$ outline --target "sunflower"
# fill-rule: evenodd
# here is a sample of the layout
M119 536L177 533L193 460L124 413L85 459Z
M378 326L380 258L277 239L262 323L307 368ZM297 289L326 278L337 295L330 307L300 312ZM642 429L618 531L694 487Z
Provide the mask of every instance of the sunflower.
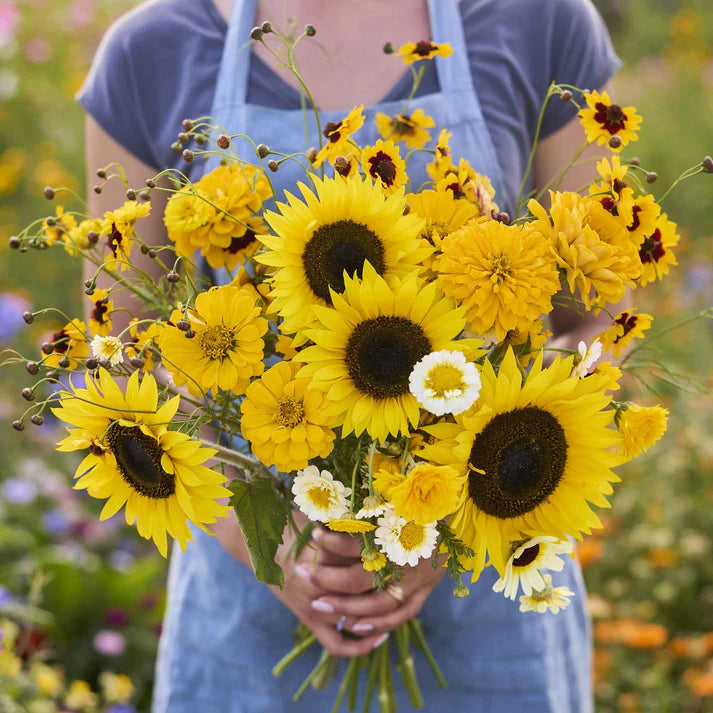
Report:
M306 468L310 459L318 456L324 458L332 451L335 434L329 427L323 411L324 395L320 391L309 388L309 381L294 378L300 366L289 362L280 362L265 372L260 379L254 381L248 386L245 399L241 405L241 434L251 443L254 454L267 466L275 465L279 471L288 472Z
M361 154L361 163L364 173L381 186L384 192L388 195L407 183L406 165L400 155L399 148L391 141L383 141L379 139L374 146L364 147Z
M52 348L51 353L44 358L43 362L46 366L53 367L60 366L60 362L66 358L69 363L63 368L74 369L78 366L77 359L83 359L87 357L90 351L89 340L86 325L80 319L74 319L53 335L49 343Z
M629 402L618 405L617 410L616 422L623 439L618 450L627 458L632 459L646 451L664 435L667 427L668 410L660 406L644 407L634 403Z
M90 297L91 301L94 305L90 312L89 327L94 334L104 336L108 335L112 329L112 323L109 316L113 311L113 302L109 298L109 291L101 289L95 289Z
M251 377L261 375L264 369L263 358L264 342L262 338L268 327L267 321L259 316L260 308L256 307L253 293L244 288L226 286L215 287L196 296L194 309L176 310L171 314L170 323L162 329L158 339L161 352L166 366L172 374L177 385L186 384L191 393L198 396L211 389L220 388L239 395L245 392ZM183 318L189 321L194 337L190 338L174 325Z
M380 134L384 139L404 142L409 149L421 149L432 139L427 129L435 127L433 118L425 114L421 107L411 114L399 114L393 117L380 112L376 114L375 123Z
M444 292L465 306L469 326L475 333L484 334L494 330L498 340L504 339L509 330L518 329L526 332L534 322L552 309L551 298L559 289L558 273L546 242L542 240L540 235L525 226L509 226L497 221L486 221L468 225L448 235L442 243L442 256L438 264L438 284Z
M677 245L680 239L676 224L668 219L667 215L664 213L659 215L652 233L645 236L639 250L639 256L642 264L640 285L644 286L658 279L662 279L669 272L670 266L677 265L677 261L671 249Z
M153 539L162 556L167 554L167 534L178 540L182 549L193 538L186 519L206 530L204 526L229 513L229 507L217 504L216 499L230 496L230 491L221 486L228 479L201 464L216 453L185 434L167 429L178 409L179 397L174 397L159 407L156 380L147 373L139 383L138 372L131 374L124 394L108 372L101 369L97 380L85 374L85 388L75 388L61 393L59 406L51 410L58 418L73 427L58 445L60 451L90 450L77 468L75 489L85 489L94 498L108 498L100 517L107 520L126 504L125 517L128 525L136 523L139 534L146 539Z
M618 358L622 350L626 348L635 338L643 338L645 331L649 329L653 321L653 317L647 314L639 313L635 314L636 308L619 313L613 321L610 327L597 336L605 351L611 351L614 357Z
M604 388L605 378L593 375L585 379L570 376L574 359L557 357L549 368L542 369L542 353L537 357L524 383L514 353L508 349L497 375L487 358L482 371L483 388L478 402L468 413L456 418L456 423L435 424L424 429L439 440L433 444L425 446L418 456L432 462L453 466L468 479L449 525L457 537L477 553L467 565L473 569L473 581L478 578L488 557L499 573L504 574L512 542L548 534L562 540L569 534L578 537L601 524L587 502L607 508L606 495L612 492L611 482L620 480L610 469L625 460L609 449L620 442L619 434L609 427L615 414Z
M443 43L437 44L426 40L422 40L415 43L406 43L400 47L396 54L402 57L404 64L409 65L419 61L428 60L436 56L445 57L449 57L453 52L452 46L448 43Z
M418 402L409 390L409 376L415 364L428 353L446 348L457 348L452 341L464 327L463 311L439 291L435 283L425 284L414 275L400 281L386 282L368 262L364 267L363 280L345 278L344 295L332 294L334 308L315 306L315 314L321 324L305 333L315 344L304 349L294 359L306 363L299 375L311 378L314 386L327 394L326 414L333 416L345 435L353 431L358 435L366 429L371 437L384 441L389 434L396 436L407 433L410 425L416 427L419 420Z
M621 139L621 145L613 150L619 150L630 142L638 140L637 131L641 122L641 116L636 113L635 107L631 106L623 108L612 102L607 92L590 91L582 93L587 105L578 113L589 143L595 142L602 144L608 142L611 137L615 135Z
M329 122L324 126L323 134L327 141L317 154L313 166L318 167L326 160L333 162L339 156L346 156L355 151L356 147L351 136L362 127L365 119L363 104L352 108L345 118L338 122Z
M387 277L417 272L430 251L422 246L419 236L423 221L416 215L404 215L405 203L403 191L398 190L388 197L372 180L356 176L348 180L313 178L316 192L299 183L304 202L287 192L287 204L277 203L280 212L267 212L265 217L277 236L258 236L270 251L257 255L256 261L278 269L273 278L272 310L282 316L281 332L291 334L314 323L313 305L332 305L333 293L343 293L345 276L360 276L367 261L378 274Z

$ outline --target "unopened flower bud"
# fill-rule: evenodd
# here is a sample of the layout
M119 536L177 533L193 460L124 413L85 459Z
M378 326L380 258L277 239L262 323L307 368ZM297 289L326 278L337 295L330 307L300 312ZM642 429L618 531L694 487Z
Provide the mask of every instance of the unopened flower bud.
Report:
M217 144L220 148L224 150L229 147L231 142L229 137L224 134L220 134L216 140Z
M62 368L68 368L70 365L70 360L65 356L63 356L58 362L58 366Z
M171 144L171 149L176 153L180 153L183 149L182 145L177 141Z
M102 186L98 185L93 186L93 190L95 193L96 194L101 194L102 192Z
M316 160L318 152L316 148L314 147L310 147L306 153L307 159L311 162L309 163L314 163Z
M42 353L46 355L47 355L51 354L54 350L54 344L50 342L46 342L42 344L41 349Z
M140 248L141 253L145 255L148 254L149 248L145 245L141 245Z
M256 152L259 158L263 159L269 155L270 151L269 146L261 142L256 148Z
M50 381L58 381L59 379L59 372L56 370L51 370L46 373L46 378Z
M44 422L44 417L38 414L33 414L30 419L33 424L39 426L41 426Z
M96 174L98 178L102 179L106 179L107 175L105 169L101 168L96 170Z
M636 157L632 157L629 161L629 164L633 166L639 166L640 164L640 158Z
M646 182L650 184L653 184L658 179L658 175L657 173L652 171L653 172L648 172L646 175Z
M177 136L177 141L182 144L188 143L189 137L186 133L182 132L180 132Z
M511 221L510 216L507 212L501 211L503 212L498 213L496 217L497 220L502 223L506 225L509 225Z
M31 375L36 375L39 371L39 364L33 361L29 361L25 364L27 372Z
M388 55L389 54L393 54L395 50L394 46L391 42L387 42L383 47L383 52Z
M270 22L268 21L264 21L260 27L261 31L265 34L272 32L272 27Z
M85 294L89 296L93 295L94 291L95 293L95 288L96 287L92 286L85 289Z
M85 362L85 365L87 369L92 370L96 369L99 365L99 360L93 357L88 357Z
M611 136L608 142L609 147L613 149L617 149L621 147L622 143L622 141L620 137L616 135L612 135L614 136Z
M198 145L203 146L206 142L206 138L203 134L199 134L194 137L196 142Z
M35 394L34 390L28 387L26 387L22 389L21 393L23 398L28 401L33 401L35 398Z
M559 96L561 101L565 102L569 102L572 98L572 92L569 90L565 90L561 92Z
M176 272L172 270L167 273L166 278L169 283L176 283L180 281L180 275Z
M251 29L250 35L251 39L256 40L254 41L259 41L262 39L263 33L261 28L256 26Z
M279 169L279 164L276 160L272 159L273 160L268 161L267 165L270 171L275 172Z
M339 155L334 160L334 165L339 169L344 169L348 166L348 162L345 156Z
M185 162L189 163L193 160L194 156L194 153L189 149L185 149L182 153L182 157Z
M33 313L29 311L25 311L22 316L26 324L31 324L34 320L34 315Z
M14 249L18 249L21 245L21 241L19 237L15 236L11 236L9 239L8 243L10 248Z
M126 196L127 200L131 201L135 201L137 197L137 194L135 190L130 188L126 192Z
M312 37L316 35L316 29L313 25L309 24L305 26L305 35L309 37Z
M131 365L135 368L139 369L144 367L145 363L144 360L137 356L133 356L129 361Z
M459 598L464 598L470 596L470 590L465 586L461 584L456 587L453 592L454 597Z
M56 224L54 217L49 216L46 220L46 225L50 227L54 227Z
M193 339L196 335L195 331L191 330L193 329L189 329L184 332L184 336L188 339Z
M183 129L186 131L190 131L193 127L193 121L189 119L184 119L181 124Z
M17 431L23 431L24 429L24 424L21 419L20 421L19 419L12 422L12 424L13 428Z
M99 234L94 231L89 231L87 234L87 238L88 242L92 244L96 244L97 243L99 239Z
M182 319L176 323L176 327L181 331L185 332L189 330L190 328L190 323L188 320Z
M704 172L709 173L713 173L713 158L707 155L701 163L702 169L703 167Z
M155 258L157 254L155 250L151 248L150 248L147 253L150 258Z
M49 186L46 186L43 191L44 197L49 200L52 200L55 196L55 192L53 188Z
M156 185L156 181L150 178L148 179L146 179L145 183L148 188L154 188Z
M149 189L141 189L137 194L138 199L142 201L149 201L150 199L150 194Z

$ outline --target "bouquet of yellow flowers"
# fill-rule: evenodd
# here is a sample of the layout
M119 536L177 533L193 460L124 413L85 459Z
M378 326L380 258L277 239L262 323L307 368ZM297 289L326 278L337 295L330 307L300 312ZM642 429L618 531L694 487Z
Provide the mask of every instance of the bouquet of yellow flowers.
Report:
M127 187L127 203L101 217L58 209L55 216L38 220L10 242L21 250L59 245L97 266L85 289L92 303L89 323L71 318L33 360L10 354L40 380L22 392L32 405L13 425L21 431L28 413L36 424L48 408L70 428L57 449L86 453L76 472L76 487L106 501L100 517L107 518L124 508L126 520L166 556L170 536L183 548L193 539L189 523L204 529L235 509L259 580L280 586L284 580L276 552L297 508L311 521L297 541L303 546L315 524L359 538L364 569L374 574L374 587L396 591L402 574L424 557L447 569L459 598L489 565L500 574L494 588L526 610L558 612L573 594L555 581L573 542L601 525L593 507L607 508L617 467L649 448L666 431L666 409L615 400L623 367L599 359L607 351L617 358L650 328L653 318L632 308L617 314L609 311L628 291L663 278L676 262L677 229L640 179L646 174L636 161L622 161L619 151L636 138L641 117L599 93L553 84L546 97L579 103L586 142L611 146L586 191L524 195L525 179L514 217L500 211L491 181L450 150L448 127L439 127L420 109L375 117L381 137L373 146L358 143L364 108L356 105L340 122L326 123L321 147L286 155L221 128L210 118L185 120L178 148L196 138L198 147L182 151L187 162L217 155L219 164L195 183L173 169L148 179L146 188ZM610 315L611 323L595 340L572 351L552 347L545 320L555 305ZM351 660L334 709L348 690L352 701L360 668L366 669L367 709L375 690L383 711L394 710L387 642L366 657ZM396 632L399 668L415 708L423 705L414 672L412 644L424 652L440 682L446 685L415 618ZM171 246L147 245L140 237L152 190L171 191L164 218ZM399 48L418 86L426 60L449 55L449 46L419 43ZM125 289L135 293L141 306L129 328L112 333L113 294ZM306 178L283 196L274 194L270 177L286 162L300 162ZM135 250L151 256L165 273L156 284L131 263ZM409 180L409 159L427 154L429 182L416 189ZM311 632L300 629L298 645L276 667L276 674L316 641ZM62 371L71 378L46 400L35 399L41 381L58 382ZM226 285L211 285L210 269L227 270L233 278ZM208 424L219 427L221 442L207 442L200 433ZM122 180L121 168L108 167L98 172L105 180ZM326 654L296 696L326 669ZM241 476L229 482L220 464L236 465ZM685 175L713 171L710 158ZM100 273L114 280L107 290L95 286ZM255 29L252 39L263 42L265 30Z

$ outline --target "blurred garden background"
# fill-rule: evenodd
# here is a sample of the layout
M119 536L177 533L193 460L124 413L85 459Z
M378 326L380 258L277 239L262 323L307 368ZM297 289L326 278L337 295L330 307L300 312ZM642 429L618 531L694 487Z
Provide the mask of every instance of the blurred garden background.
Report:
M53 698L78 711L148 712L154 659L161 623L166 565L154 548L121 522L122 515L99 523L100 504L70 487L76 461L52 450L60 429L48 414L43 425L16 432L9 425L27 407L19 392L29 382L22 366L0 369L0 711L53 712ZM598 713L713 713L713 412L709 395L713 368L713 324L699 319L655 342L638 359L662 359L670 370L657 385L658 393L642 393L634 377L628 381L631 395L649 405L660 401L671 410L669 433L647 455L625 469L603 531L579 546L595 628L595 681ZM71 318L82 313L79 265L60 250L21 254L8 248L8 238L23 226L55 211L42 195L44 185L65 186L84 194L83 113L74 100L101 35L113 18L136 3L131 0L0 0L0 344L34 356L44 340L68 321L51 314L26 326L22 311L56 304ZM596 3L606 20L625 66L616 80L616 96L623 105L634 104L644 117L640 140L624 156L639 156L642 166L659 174L652 192L660 196L681 171L713 153L713 8L710 0L600 0ZM666 280L649 288L640 309L655 316L654 334L713 303L713 176L703 174L676 187L663 207L680 228L679 265ZM32 689L41 692L34 704L19 691ZM69 209L78 207L65 193L57 202ZM672 388L670 380L684 382L686 393Z

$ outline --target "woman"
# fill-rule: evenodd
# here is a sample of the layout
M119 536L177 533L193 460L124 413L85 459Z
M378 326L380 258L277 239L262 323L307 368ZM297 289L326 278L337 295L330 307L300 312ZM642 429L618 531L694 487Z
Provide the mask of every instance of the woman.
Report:
M106 36L79 99L87 111L87 160L89 172L114 160L124 165L131 186L139 186L160 167L185 167L170 148L183 118L212 114L231 132L244 132L269 145L304 146L299 97L290 73L276 68L262 45L247 46L250 28L269 18L275 26L315 24L318 35L300 44L299 67L320 109L338 117L359 102L368 106L368 120L358 140L372 143L377 136L369 121L377 110L394 114L410 91L410 78L397 58L383 56L382 46L424 39L452 43L454 56L429 64L414 102L455 134L450 145L497 184L499 206L512 212L527 160L542 99L551 80L594 89L603 88L619 65L601 21L588 0L365 0L355 3L302 0L253 0L226 0L152 0L121 19ZM289 698L315 662L316 651L304 656L275 681L269 669L290 646L290 631L299 617L335 656L365 655L401 623L420 611L430 641L451 685L441 691L423 661L416 664L428 710L577 713L591 710L588 630L580 572L569 560L559 582L578 592L573 605L557 616L520 614L514 604L491 590L495 575L486 570L465 600L452 598L452 585L426 562L409 572L401 583L404 597L371 591L371 576L360 568L358 544L346 536L319 531L318 558L308 551L298 563L285 562L285 588L271 593L254 579L236 521L228 518L215 528L217 539L199 533L186 552L173 554L169 584L169 604L159 656L153 713L243 713L330 710L334 691L312 691L297 705ZM534 186L543 185L560 170L584 139L572 106L555 100L545 115L542 141L535 157ZM575 323L555 314L552 325L569 347L601 330L593 319ZM147 242L166 240L161 220L164 202L154 194L152 216L144 223L142 235ZM99 214L123 201L121 186L109 184L100 195L90 195L91 208ZM575 189L592 179L592 164L569 172L562 188ZM345 640L334 627L344 614L347 628L363 637L359 640ZM293 178L281 169L274 177L280 192ZM410 710L404 690L397 690L400 710ZM191 163L193 180L201 169ZM426 179L413 175L415 186Z

